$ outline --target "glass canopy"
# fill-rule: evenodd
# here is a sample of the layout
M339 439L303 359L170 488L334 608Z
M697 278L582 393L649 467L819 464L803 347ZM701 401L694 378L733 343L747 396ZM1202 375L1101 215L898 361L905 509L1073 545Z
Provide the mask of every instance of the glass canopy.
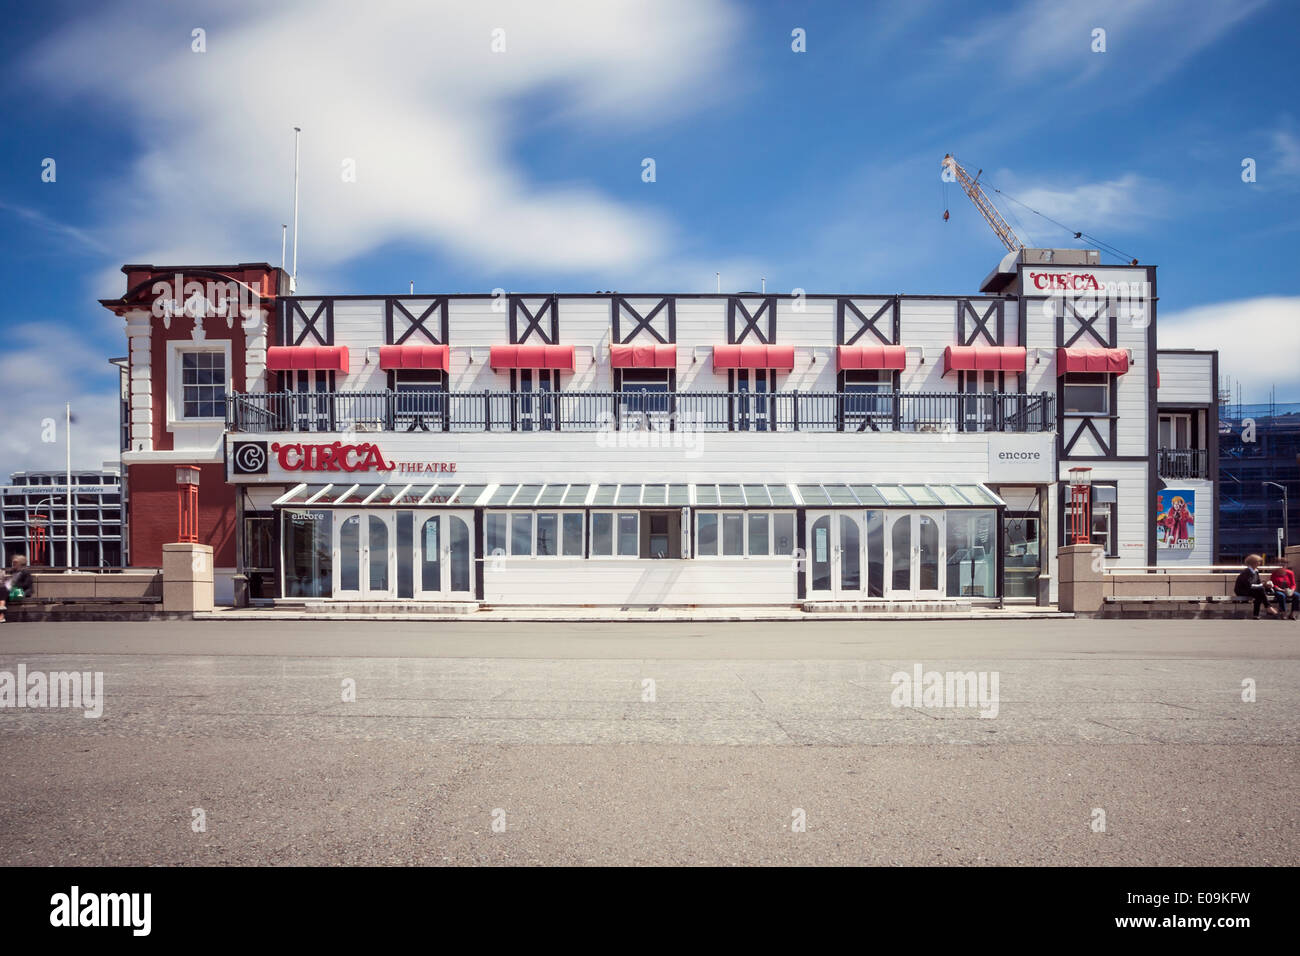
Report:
M648 507L763 508L817 507L822 508L904 508L995 507L1005 503L983 484L857 484L835 483L765 484L696 483L692 484L605 484L583 483L523 484L422 484L397 482L367 486L342 482L335 484L300 484L274 500L273 505L292 507L422 507L426 506L512 508Z

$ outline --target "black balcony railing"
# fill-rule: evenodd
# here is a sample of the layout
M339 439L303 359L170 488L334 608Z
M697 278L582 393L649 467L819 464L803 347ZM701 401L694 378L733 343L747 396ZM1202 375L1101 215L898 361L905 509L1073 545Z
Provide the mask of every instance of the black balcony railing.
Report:
M1055 396L1051 393L961 393L665 392L388 392L252 393L231 395L227 403L227 427L234 432L479 431L592 431L635 428L728 431L984 432L1048 432L1055 428Z
M1181 449L1159 448L1158 453L1158 474L1160 478L1177 479L1205 479L1209 477L1208 462L1208 454L1206 449Z

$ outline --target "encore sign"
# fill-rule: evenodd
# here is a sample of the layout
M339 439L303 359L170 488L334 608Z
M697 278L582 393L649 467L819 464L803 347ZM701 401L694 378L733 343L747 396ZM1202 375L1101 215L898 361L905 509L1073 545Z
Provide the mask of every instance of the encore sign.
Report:
M378 446L372 443L346 444L337 441L329 444L273 443L270 450L277 455L279 466L286 471L335 471L354 472L361 471L436 472L455 473L455 462L392 462L384 459Z

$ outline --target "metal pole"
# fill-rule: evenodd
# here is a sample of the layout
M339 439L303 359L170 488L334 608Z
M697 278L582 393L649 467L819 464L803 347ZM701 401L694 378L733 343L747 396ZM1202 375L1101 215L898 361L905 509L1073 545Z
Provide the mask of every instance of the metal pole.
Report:
M299 153L300 127L294 127L295 135L295 163L293 220L294 240L292 254L292 273L290 279L290 293L296 292L298 233L299 185Z
M66 473L68 505L66 528L66 566L71 569L76 565L72 551L72 533L73 491L71 469L71 430L70 403L65 403L65 433L66 455Z

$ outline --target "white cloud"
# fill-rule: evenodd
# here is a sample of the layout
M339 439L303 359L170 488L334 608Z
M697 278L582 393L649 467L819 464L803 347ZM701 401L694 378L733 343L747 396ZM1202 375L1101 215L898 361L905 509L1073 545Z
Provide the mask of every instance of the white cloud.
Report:
M1073 230L1100 234L1102 239L1109 239L1107 233L1139 231L1147 222L1166 216L1165 188L1159 184L1131 172L1110 180L1079 184L1066 188L1038 185L1018 185L1015 177L1001 180L1015 200L994 192L991 197L1003 212L1022 221L1029 232L1044 238L1043 245L1058 244L1061 238L1059 229L1028 211L1035 210Z
M1217 349L1220 354L1219 373L1242 383L1246 402L1266 400L1270 386L1276 386L1279 401L1300 401L1300 296L1271 296L1223 302L1159 315L1158 324L1158 345L1163 348Z
M32 69L52 91L102 99L147 146L127 181L113 185L103 212L107 244L129 259L166 261L279 259L279 225L291 216L292 126L303 127L300 264L317 274L392 242L427 243L488 270L545 269L559 272L624 267L662 256L673 238L665 218L580 184L531 182L513 153L526 141L578 125L584 138L649 126L720 93L735 16L723 0L539 3L521 0L489 4L405 2L364 5L348 0L263 4L208 1L178 9L172 4L118 6L67 29L34 56ZM641 156L654 154L649 134L645 151L628 160L628 181L639 183ZM205 28L207 53L191 52L190 29ZM505 53L491 53L492 30L504 29ZM356 182L343 182L344 160L355 162Z
M8 472L37 468L62 469L66 463L65 440L65 402L70 402L75 420L72 433L72 468L95 468L105 461L117 459L119 452L119 419L118 391L104 389L105 379L112 380L114 373L103 351L68 324L47 320L10 326L6 331L6 349L0 356L0 405L9 412L0 442L0 459L7 470L2 479L7 482ZM43 441L45 419L54 421L53 444Z

